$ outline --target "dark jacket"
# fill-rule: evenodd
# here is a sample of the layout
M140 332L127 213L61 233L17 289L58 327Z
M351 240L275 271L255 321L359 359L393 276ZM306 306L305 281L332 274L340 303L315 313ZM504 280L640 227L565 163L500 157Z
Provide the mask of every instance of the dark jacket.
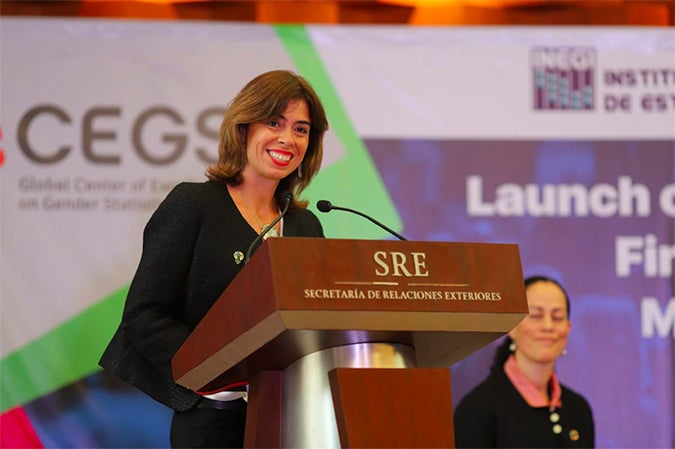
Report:
M454 412L454 429L457 448L593 448L595 443L594 424L591 409L586 399L577 393L562 385L562 407L556 409L562 431L558 434L554 433L549 407L531 407L525 401L502 369L496 369L489 377L476 387L461 400Z
M239 213L224 183L212 181L201 183L181 183L172 190L150 218L144 230L142 256L127 297L121 323L99 362L101 366L143 391L156 400L178 411L186 410L195 405L200 395L173 382L171 362L172 357L223 291L243 266L235 263L234 252L241 251L244 255L257 234ZM323 237L323 230L317 217L310 210L288 211L284 218L283 230L284 236Z

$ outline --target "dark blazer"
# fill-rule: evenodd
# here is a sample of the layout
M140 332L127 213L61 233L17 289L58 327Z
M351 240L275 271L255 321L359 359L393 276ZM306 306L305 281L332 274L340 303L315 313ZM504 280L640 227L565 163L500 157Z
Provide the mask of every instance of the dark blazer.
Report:
M562 384L562 406L554 411L559 419L555 424L551 418L552 414L548 407L531 407L523 398L502 369L497 369L460 401L454 413L455 448L593 448L595 444L594 422L591 407L585 398ZM555 433L553 428L556 423L561 425L561 432Z
M142 256L127 297L121 322L98 364L160 402L178 411L184 411L194 406L200 395L175 383L172 375L171 358L242 267L235 263L234 252L241 251L244 255L257 234L239 213L224 183L213 181L200 183L181 183L172 190L150 218L144 230ZM283 232L285 236L323 237L323 229L318 219L310 210L289 211L284 217Z

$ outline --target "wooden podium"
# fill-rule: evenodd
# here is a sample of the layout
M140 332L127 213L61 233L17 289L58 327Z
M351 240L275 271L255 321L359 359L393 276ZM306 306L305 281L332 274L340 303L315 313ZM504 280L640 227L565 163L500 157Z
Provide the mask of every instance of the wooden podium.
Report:
M340 446L345 447L454 447L449 366L465 357L512 329L528 313L518 245L501 244L331 239L285 237L268 239L231 283L173 358L174 377L179 384L198 391L210 391L244 380L250 384L245 446L254 447ZM315 395L324 403L326 394L302 389L303 382L329 385L330 409L322 412L309 401ZM317 417L329 421L328 428L311 424ZM329 435L332 421L338 436ZM317 381L303 381L307 376L316 376Z

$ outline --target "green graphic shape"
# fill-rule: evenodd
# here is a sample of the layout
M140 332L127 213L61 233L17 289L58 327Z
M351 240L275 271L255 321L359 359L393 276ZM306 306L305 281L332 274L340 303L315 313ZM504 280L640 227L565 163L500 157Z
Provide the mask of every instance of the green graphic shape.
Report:
M49 393L79 380L99 370L98 361L103 351L113 334L120 320L128 287L124 287L110 295L72 319L60 325L16 351L4 357L0 366L0 411L3 412L16 406L27 403Z
M310 82L320 96L328 117L330 126L345 150L346 155L341 159L322 169L305 192L305 196L311 200L311 208L317 213L324 227L326 237L331 238L377 239L390 238L389 234L363 218L344 211L333 211L327 214L316 212L315 204L317 200L326 199L336 205L358 210L372 216L398 232L402 225L398 214L364 144L357 134L317 51L313 44L306 27L302 25L275 25L277 34L285 46L300 74Z

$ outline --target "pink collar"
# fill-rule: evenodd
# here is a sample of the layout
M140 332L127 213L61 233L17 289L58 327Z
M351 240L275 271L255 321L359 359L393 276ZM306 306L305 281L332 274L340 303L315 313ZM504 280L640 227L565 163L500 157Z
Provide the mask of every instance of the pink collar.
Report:
M515 361L515 357L511 355L504 364L504 370L507 376L523 398L531 407L543 407L547 406L552 410L556 407L562 407L561 394L561 387L555 372L553 372L551 379L551 391L550 400L539 391L533 383L518 367Z

